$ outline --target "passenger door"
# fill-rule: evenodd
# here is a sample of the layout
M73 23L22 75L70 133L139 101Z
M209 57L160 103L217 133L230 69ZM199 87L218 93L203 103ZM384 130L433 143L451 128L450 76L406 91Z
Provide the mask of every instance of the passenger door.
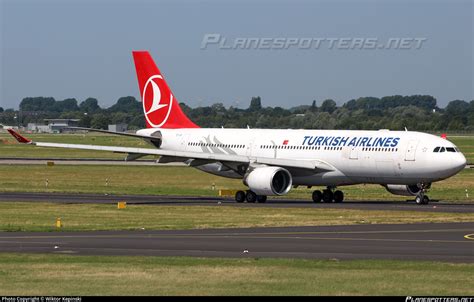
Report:
M408 143L405 155L405 161L415 161L415 155L417 146L419 142L418 140L410 140Z

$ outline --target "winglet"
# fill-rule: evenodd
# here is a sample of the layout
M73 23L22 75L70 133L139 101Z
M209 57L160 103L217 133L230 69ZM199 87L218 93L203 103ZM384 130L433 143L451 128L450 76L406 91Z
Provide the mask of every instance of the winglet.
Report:
M28 139L16 132L12 129L7 129L8 132L20 143L28 144L33 142L29 139Z

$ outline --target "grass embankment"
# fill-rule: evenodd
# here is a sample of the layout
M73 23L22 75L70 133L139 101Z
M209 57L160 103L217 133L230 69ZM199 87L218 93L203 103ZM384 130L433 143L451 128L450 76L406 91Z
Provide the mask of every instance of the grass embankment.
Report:
M229 179L208 174L189 167L152 166L82 166L58 165L54 166L38 165L0 165L0 191L45 192L93 193L110 194L156 194L217 196L219 189L246 189L241 180ZM430 199L465 202L474 200L474 169L465 169L457 175L444 181L434 183L429 193ZM402 201L408 197L392 195L379 185L356 185L341 188L344 190L346 200L379 200ZM315 188L300 187L291 190L289 195L282 198L311 200L311 193ZM465 194L468 189L468 198Z
M217 204L213 206L162 206L156 207L148 205L127 205L126 209L117 209L116 204L68 204L46 203L12 202L1 202L0 207L0 231L56 231L55 224L56 218L60 217L63 224L62 231L117 230L138 230L143 228L149 230L225 228L266 227L333 225L364 224L414 223L429 222L437 223L448 222L474 222L474 213L459 213L404 211L368 211L344 209L296 208L229 207Z
M385 261L376 260L344 261L289 259L212 259L181 257L123 257L10 254L0 254L0 288L3 295L15 296L20 295L70 296L81 295L364 295L465 296L474 295L472 280L474 273L474 264L452 264L433 262Z

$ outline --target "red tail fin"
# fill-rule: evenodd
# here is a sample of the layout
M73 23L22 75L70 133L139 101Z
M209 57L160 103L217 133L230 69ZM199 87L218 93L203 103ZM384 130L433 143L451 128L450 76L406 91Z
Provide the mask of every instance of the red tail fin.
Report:
M146 120L147 128L200 128L195 124L184 114L158 68L150 55L147 51L133 51L133 55L138 81L140 91L142 99L144 113Z
M7 129L8 132L20 143L31 143L31 140L26 138L18 133L19 132L16 132L12 129Z

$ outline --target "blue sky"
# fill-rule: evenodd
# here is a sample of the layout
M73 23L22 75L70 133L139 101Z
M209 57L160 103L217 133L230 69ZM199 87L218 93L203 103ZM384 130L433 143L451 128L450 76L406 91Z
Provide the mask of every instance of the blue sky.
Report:
M437 98L439 106L443 107L453 99L474 100L473 83L473 1L337 1L144 1L0 0L1 42L0 107L17 108L22 98L30 96L52 96L58 100L71 97L77 98L79 102L89 97L96 97L102 107L111 106L119 97L130 95L140 98L130 51L140 49L149 50L178 100L194 107L220 102L227 106L247 107L252 96L260 95L264 106L290 107L331 98L340 104L357 97L394 95L429 94ZM375 38L383 42L391 38L426 38L421 47L406 49L340 49L324 47L317 49L221 49L215 44L201 50L201 44L205 35L217 33L231 41L237 38Z

